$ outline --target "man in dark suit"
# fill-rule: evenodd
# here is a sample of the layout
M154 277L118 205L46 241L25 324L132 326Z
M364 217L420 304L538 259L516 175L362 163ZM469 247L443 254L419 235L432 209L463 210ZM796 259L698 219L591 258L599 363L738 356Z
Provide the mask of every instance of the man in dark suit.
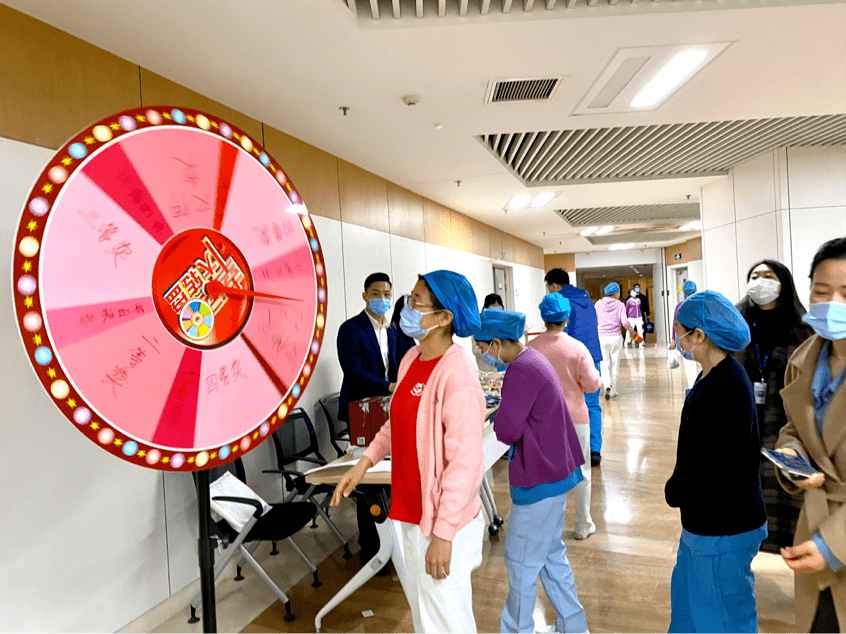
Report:
M392 287L389 276L384 273L373 273L366 278L362 295L365 307L362 312L344 322L339 329L337 339L338 358L344 374L339 400L338 419L349 423L349 404L363 398L388 395L394 392L399 362L397 355L397 330L388 316L392 301ZM356 496L357 514L359 529L360 560L363 565L375 555L379 546L379 540L374 521L367 506L362 497ZM379 574L387 574L390 567L386 566Z

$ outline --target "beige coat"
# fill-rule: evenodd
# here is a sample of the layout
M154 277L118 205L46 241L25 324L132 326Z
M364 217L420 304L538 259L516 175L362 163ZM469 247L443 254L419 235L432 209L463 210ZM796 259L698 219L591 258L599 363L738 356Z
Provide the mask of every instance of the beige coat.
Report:
M793 448L807 459L812 460L825 475L825 483L821 488L806 492L794 539L794 546L807 541L818 531L835 556L842 562L846 562L846 382L839 388L830 403L823 422L823 435L818 434L814 417L812 383L819 355L825 340L816 335L804 342L790 358L785 375L785 387L781 391L788 422L782 429L777 443L776 448ZM820 590L831 587L841 632L846 625L846 568L835 574L827 568L822 573L795 573L795 591L796 627L799 632L809 632L815 615ZM780 483L790 494L802 491L778 472Z

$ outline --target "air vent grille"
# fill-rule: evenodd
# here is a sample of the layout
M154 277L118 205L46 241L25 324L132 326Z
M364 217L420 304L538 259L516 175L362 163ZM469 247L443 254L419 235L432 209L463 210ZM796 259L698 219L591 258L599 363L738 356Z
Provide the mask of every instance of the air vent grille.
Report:
M678 204L661 204L649 205L570 209L555 210L558 214L572 226L581 227L651 223L663 220L699 220L700 216L699 203L680 203Z
M604 181L646 179L725 174L727 170L748 159L778 147L838 145L846 144L846 114L778 118L549 131L522 132L482 135L478 137L481 143L525 184L549 185Z
M552 99L561 78L550 78L548 79L528 79L497 81L493 83L487 101L493 103L527 101L542 101Z

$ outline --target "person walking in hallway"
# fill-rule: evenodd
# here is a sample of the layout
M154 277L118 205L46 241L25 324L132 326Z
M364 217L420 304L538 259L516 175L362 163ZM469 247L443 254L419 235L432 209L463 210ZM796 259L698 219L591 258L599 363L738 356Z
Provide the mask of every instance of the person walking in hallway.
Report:
M606 400L618 396L617 383L620 356L623 341L620 330L621 325L636 343L642 343L643 339L638 333L634 332L626 313L626 308L619 298L621 290L619 284L612 282L604 288L605 297L595 303L598 322L599 340L602 353L601 370L602 380L604 387Z
M814 333L801 319L806 312L797 295L791 273L782 263L772 260L763 260L751 266L747 275L746 295L737 306L749 326L752 339L749 345L734 354L744 367L753 383L763 448L774 449L780 432L787 420L780 392L783 387L788 360L801 343ZM778 482L775 465L762 455L761 460L762 489L768 516L768 535L761 547L762 551L778 554L781 548L792 545L802 500L787 493Z
M779 471L777 475L783 487L790 493L804 493L804 501L792 547L782 549L782 557L795 573L796 628L802 632L842 632L846 626L846 482L846 238L839 238L823 244L813 258L810 275L812 283L808 313L802 318L816 333L804 342L789 359L782 396L788 422L781 431L777 444L777 451L802 456L819 471L810 478L791 479Z
M596 370L600 372L600 364L602 357L599 340L596 311L589 294L584 290L571 285L569 274L561 268L555 268L546 273L545 280L547 293L558 293L570 301L571 311L567 326L565 330L569 335L585 344L592 356ZM591 436L591 466L598 466L601 462L602 432L602 411L599 398L599 390L584 395L589 412Z
M629 291L629 296L625 303L625 307L628 318L632 326L633 330L627 330L626 334L625 345L629 345L630 341L633 347L639 345L643 349L646 346L642 339L644 318L641 300L638 296L638 292L634 288ZM641 334L641 342L635 341L633 334Z
M573 576L562 539L567 493L582 481L581 465L584 461L578 437L566 405L558 377L550 361L536 349L524 347L521 341L525 324L525 314L487 309L481 313L481 326L473 336L478 345L498 362L510 363L503 382L501 404L494 420L494 430L499 441L510 445L508 469L512 505L508 523L504 557L509 580L509 589L500 624L500 632L533 632L538 579L542 582L547 595L557 614L556 632L587 632L587 624L584 610L578 599Z
M752 384L740 363L730 353L746 348L751 339L748 326L736 307L720 293L704 291L693 295L682 303L676 318L676 345L682 354L696 358L702 366L702 374L686 397L681 415L675 468L665 487L665 498L668 506L680 509L682 529L676 563L671 580L671 618L669 632L757 632L758 623L751 563L768 531L759 475L761 446Z

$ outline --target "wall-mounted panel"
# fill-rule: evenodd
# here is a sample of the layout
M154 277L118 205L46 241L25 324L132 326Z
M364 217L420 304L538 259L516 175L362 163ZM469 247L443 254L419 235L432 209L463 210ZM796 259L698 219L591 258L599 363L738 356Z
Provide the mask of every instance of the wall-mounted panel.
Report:
M327 153L273 128L265 125L264 130L265 148L279 163L291 179L301 196L311 214L337 220L341 219L338 179L338 159L333 155Z
M737 244L735 223L703 231L703 244L705 271L708 289L717 291L725 295L731 302L736 303L740 299L738 283L737 266Z
M502 251L504 254L504 258L506 261L513 262L515 261L515 251L514 246L515 238L511 235L500 231L502 238Z
M490 258L490 237L491 229L489 226L474 219L471 219L472 229L472 253L485 258Z
M422 196L418 195L391 182L387 182L388 208L391 234L415 240L423 241L425 234L425 225Z
M389 223L387 197L387 181L371 173L345 161L338 159L339 186L341 219L344 223L352 224L383 232L387 234L390 227Z
M792 238L792 270L798 295L807 308L810 287L809 275L811 263L815 254L821 245L836 237L846 236L846 206L815 209L792 209L790 214L791 218Z
M701 238L695 238L682 243L666 247L665 251L666 265L671 266L688 262L702 259L702 242Z
M261 122L247 116L216 101L198 93L144 68L141 68L141 98L143 106L183 106L192 108L218 116L239 128L248 135L264 146Z
M717 179L701 188L700 206L703 228L708 229L735 222L734 196L732 179L731 174Z
M846 206L846 146L836 146L834 147L790 147L787 152L790 209Z
M0 130L0 136L55 149L86 126L119 111L140 107L138 66L4 5L0 4Z
M451 219L451 210L431 200L424 199L423 204L425 228L425 241L430 244L446 247L451 245L452 237L450 225Z
M392 258L392 279L395 303L401 295L410 294L418 279L418 275L425 273L429 270L426 264L426 244L421 240L417 240L395 235L390 236L392 254L398 254Z
M451 211L450 216L451 236L449 247L469 253L473 253L473 235L472 222L470 218L455 211Z
M776 191L776 174L774 162L774 151L770 151L738 165L732 169L733 181L735 214L738 221L772 212L777 208Z
M561 254L545 254L543 257L543 263L542 267L544 271L548 271L554 268L560 268L567 272L576 270L575 258L575 254L571 253L563 253Z
M501 231L490 226L489 235L490 257L495 260L503 260L505 259L503 251L503 243L502 239L503 235Z
M772 259L779 260L777 240L777 216L775 211L770 213L739 221L736 226L737 247L738 287L741 295L745 294L745 290L747 282L746 276L750 266L761 259Z
M361 296L364 291L363 285L367 276L375 272L383 272L391 275L392 268L390 234L354 224L342 223L343 256L344 268L344 286L346 293L345 301L347 319L361 312L365 307L365 303Z

